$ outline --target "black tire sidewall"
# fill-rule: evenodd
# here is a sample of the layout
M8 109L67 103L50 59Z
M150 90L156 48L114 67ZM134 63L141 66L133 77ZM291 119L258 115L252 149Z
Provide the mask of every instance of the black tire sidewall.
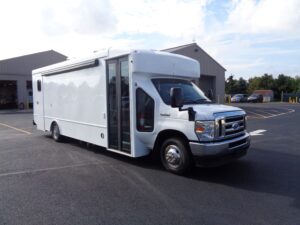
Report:
M51 135L54 141L55 140L57 142L59 142L61 140L61 136L59 127L57 123L54 123L52 126L51 131ZM57 135L57 137L55 136L54 129L57 129L58 130Z
M169 138L163 142L161 147L160 150L160 155L161 161L166 170L176 174L183 174L187 172L191 167L191 158L190 154L188 150L187 143L186 145L185 141L180 138ZM180 154L182 158L180 166L176 168L171 167L166 161L165 156L166 147L170 145L176 145L180 150Z

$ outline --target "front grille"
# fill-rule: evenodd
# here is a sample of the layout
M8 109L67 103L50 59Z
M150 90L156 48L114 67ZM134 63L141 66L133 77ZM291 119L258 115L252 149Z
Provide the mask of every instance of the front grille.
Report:
M229 148L234 148L242 145L246 143L247 141L247 139L242 139L242 140L230 143L229 146Z
M215 134L216 134L216 139L226 139L238 136L245 132L245 128L246 130L245 116L244 114L240 115L241 114L235 115L232 113L233 114L226 115L226 114L219 117L217 117L216 122L217 126Z
M225 131L225 136L235 134L245 130L245 125L244 116L234 116L232 117L225 118L225 127L224 125Z

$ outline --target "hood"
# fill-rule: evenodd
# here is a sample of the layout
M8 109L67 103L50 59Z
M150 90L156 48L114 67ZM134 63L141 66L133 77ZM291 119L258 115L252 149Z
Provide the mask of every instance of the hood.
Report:
M243 111L243 110L237 107L230 106L218 104L200 104L198 105L189 105L189 107L193 107L194 111L196 111L196 115L195 119L198 120L214 120L215 118L214 114L225 112L239 111Z

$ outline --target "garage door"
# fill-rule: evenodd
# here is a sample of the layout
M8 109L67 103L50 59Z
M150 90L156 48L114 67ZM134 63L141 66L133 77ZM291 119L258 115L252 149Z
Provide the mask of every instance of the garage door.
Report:
M4 80L6 81L0 80L0 109L12 109L17 108L17 83L18 82L14 81Z
M213 76L201 75L200 78L199 82L199 86L203 92L204 92L207 97L214 101L215 101L215 94L216 96L215 87L215 77Z

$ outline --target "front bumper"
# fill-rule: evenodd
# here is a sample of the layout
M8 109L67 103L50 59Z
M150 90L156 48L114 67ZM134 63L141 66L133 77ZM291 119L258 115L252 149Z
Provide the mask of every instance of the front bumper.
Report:
M243 136L228 140L226 140L219 142L204 143L196 142L191 142L189 143L192 154L196 157L216 157L229 155L237 153L240 151L248 149L250 145L250 135L246 132Z

